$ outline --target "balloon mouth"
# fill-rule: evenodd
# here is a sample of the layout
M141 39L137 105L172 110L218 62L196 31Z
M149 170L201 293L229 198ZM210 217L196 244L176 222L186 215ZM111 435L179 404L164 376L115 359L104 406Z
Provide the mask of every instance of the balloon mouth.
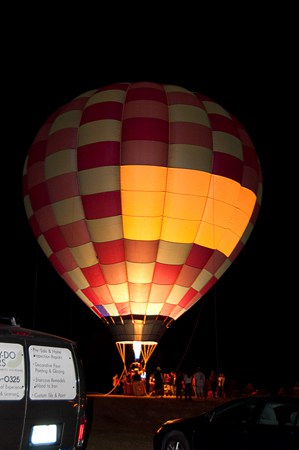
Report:
M109 328L114 339L120 355L126 367L126 349L128 346L133 347L135 361L138 361L141 357L144 362L144 367L146 367L147 362L154 351L158 343L171 322L167 317L149 318L147 315L146 320L134 318L126 318L113 323L109 323Z
M134 357L134 361L142 361L143 365L143 369L145 370L148 361L155 349L158 343L153 341L120 341L115 343L124 365L126 371L126 353L127 353L126 349L128 346L133 348Z
M114 338L115 342L124 343L131 343L136 342L152 344L154 343L157 344L160 340L163 335L170 324L169 318L164 317L152 318L147 316L145 320L128 318L124 318L120 321L108 324L111 333Z

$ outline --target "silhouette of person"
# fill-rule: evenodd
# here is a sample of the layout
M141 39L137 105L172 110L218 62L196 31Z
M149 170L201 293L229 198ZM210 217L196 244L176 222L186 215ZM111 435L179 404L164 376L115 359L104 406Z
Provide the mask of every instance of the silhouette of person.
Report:
M158 366L154 374L155 390L155 395L163 397L164 393L163 382L163 375L160 367Z
M187 399L191 400L192 398L192 375L190 372L186 372L185 374L184 372L184 376L185 394L185 398L187 401Z
M201 371L200 367L198 367L194 375L195 383L195 393L197 398L204 398L204 390L205 378L205 374Z
M215 370L212 370L209 377L212 393L213 398L216 398L216 394L218 382L218 376Z
M182 371L178 371L176 375L175 383L176 389L176 396L177 400L178 398L182 399L183 391L183 384L184 376Z

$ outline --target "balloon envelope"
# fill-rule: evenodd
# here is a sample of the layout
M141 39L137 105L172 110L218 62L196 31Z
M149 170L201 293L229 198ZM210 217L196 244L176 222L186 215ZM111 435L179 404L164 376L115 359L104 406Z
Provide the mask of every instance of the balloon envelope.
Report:
M116 341L158 342L167 327L189 309L212 287L228 268L244 246L256 221L262 197L262 177L259 161L250 137L236 118L213 100L178 86L142 82L138 83L120 83L83 93L55 112L40 129L30 149L24 166L23 183L24 202L27 216L33 231L41 247L59 274L83 302L109 326Z

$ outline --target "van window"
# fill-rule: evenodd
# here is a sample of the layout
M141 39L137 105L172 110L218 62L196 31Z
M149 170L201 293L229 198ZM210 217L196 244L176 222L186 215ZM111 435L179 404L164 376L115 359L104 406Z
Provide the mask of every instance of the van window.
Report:
M33 400L70 400L75 398L76 394L76 374L72 355L70 350L65 348L31 345L29 348L30 374L29 397Z
M24 353L22 345L15 343L6 343L0 342L0 401L3 400L17 401L22 399L25 394L25 376Z

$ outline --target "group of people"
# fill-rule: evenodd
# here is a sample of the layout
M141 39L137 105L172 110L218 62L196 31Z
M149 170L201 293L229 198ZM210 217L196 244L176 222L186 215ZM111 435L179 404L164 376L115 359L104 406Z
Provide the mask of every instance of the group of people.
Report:
M186 400L189 399L190 401L193 396L197 398L206 398L207 396L206 385L207 387L206 377L203 371L198 366L194 373L190 371L185 372L179 371L176 377L176 398L180 398L180 399L184 396Z
M177 399L185 398L187 400L193 397L200 399L207 399L210 391L212 398L224 396L225 377L223 373L217 374L215 370L212 370L207 377L203 371L199 366L193 371L180 371L162 374L160 366L156 370L150 378L150 395L161 396L176 396Z
M176 372L163 373L161 367L157 366L154 372L146 379L146 374L143 368L140 364L136 362L130 365L130 370L120 379L117 373L113 378L113 393L117 394L136 395L151 395L157 397L174 396L178 399L184 398L189 401L194 397L198 399L207 399L209 394L214 398L219 397L223 397L225 392L225 377L223 373L217 374L215 370L211 370L207 377L203 370L199 367L192 371L185 371L179 370Z
M118 395L122 394L129 395L146 395L146 389L145 382L146 374L143 366L139 361L134 361L130 366L128 371L120 377L117 373L113 376L112 381L113 386L112 393Z
M199 399L206 399L210 393L213 398L224 396L224 391L225 377L223 373L217 374L215 370L211 370L209 376L206 376L203 370L199 366L193 371L184 371L180 370L176 372L162 373L161 368L157 367L153 374L149 377L149 394L155 396L175 396L179 399L183 398L188 399L195 397Z

